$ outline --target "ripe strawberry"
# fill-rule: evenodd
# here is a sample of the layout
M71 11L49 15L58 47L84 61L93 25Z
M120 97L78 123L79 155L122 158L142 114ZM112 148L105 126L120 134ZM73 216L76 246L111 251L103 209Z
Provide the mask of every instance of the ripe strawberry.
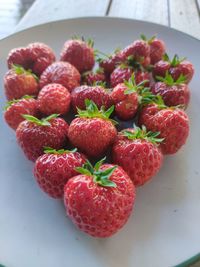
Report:
M103 107L99 110L94 102L90 100L85 99L86 110L82 110L78 109L78 118L74 119L69 126L68 135L70 141L73 145L81 150L90 156L95 157L99 156L105 152L113 143L117 134L116 128L113 126L113 121L108 118L114 110L114 106L111 106L106 112Z
M14 100L7 102L7 104L5 108L4 117L4 118L6 122L12 129L16 130L20 122L21 122L25 119L21 116L24 114L32 115L33 116L37 116L38 114L38 109L37 102L33 97L29 96L24 96L24 97L20 99Z
M42 155L36 160L34 168L34 175L41 189L51 197L56 198L62 198L64 193L64 187L67 181L71 178L78 174L75 168L80 167L86 162L85 156L77 151L77 149L72 150L68 150L60 149L62 150L57 150L47 147L46 147L44 151L45 154Z
M154 66L153 71L153 75L156 80L157 78L157 76L165 77L167 71L171 74L175 82L181 75L181 74L186 78L185 83L189 83L191 80L194 74L194 68L192 64L184 59L180 59L176 54L173 59L170 61L169 57L166 53L163 58L163 60L157 62Z
M94 72L90 71L84 73L83 72L82 79L83 84L89 85L91 86L96 85L100 83L106 82L106 77L104 73L103 69L100 68L98 69Z
M165 53L166 48L165 47L165 43L161 40L156 38L156 36L153 36L148 40L145 35L141 35L141 39L147 42L150 48L150 64L154 65L156 62L160 61Z
M76 111L78 107L80 109L85 109L85 99L87 99L91 100L96 104L99 109L103 106L107 109L113 105L112 100L109 94L104 87L100 86L91 86L83 85L79 87L77 87L73 90L71 94L72 104L74 111Z
M55 62L46 69L42 74L40 78L40 84L39 82L40 88L42 88L46 85L52 83L57 83L62 85L66 88L67 88L70 93L75 87L76 87L80 85L80 74L76 68L74 66L67 62Z
M140 186L144 184L150 180L158 172L161 167L163 161L163 157L162 153L160 149L156 144L164 140L157 138L160 132L147 132L145 127L143 125L142 129L138 127L131 128L125 129L118 133L118 137L115 142L113 148L112 152L113 162L121 166L127 173L132 180L135 186Z
M24 68L18 65L13 65L11 69L5 74L4 79L4 85L6 98L9 100L18 99L24 96L25 95L31 95L36 96L38 93L39 89L37 76L33 74L30 70L26 71Z
M115 70L111 73L110 80L111 87L114 87L121 83L125 82L123 81L128 81L131 77L133 73L133 69L132 67L125 64L122 64L120 65L114 69Z
M127 59L130 57L131 57L136 61L141 64L141 65L146 66L150 63L150 48L147 42L143 40L137 40L125 48L121 51L121 56L123 59Z
M98 59L100 68L102 68L107 76L108 76L113 72L116 67L117 66L122 63L122 62L126 60L124 59L123 59L121 54L119 50L117 50L114 54L110 55L103 54L104 56L104 58L100 58Z
M22 149L24 153L29 160L35 161L39 156L43 154L43 149L46 145L55 149L59 149L63 147L66 143L67 137L68 125L62 118L57 118L58 114L53 114L48 117L41 120L29 115L22 115L26 120L22 121L19 125L16 131L16 136L18 143Z
M130 178L121 167L110 164L102 164L103 160L97 162L94 167L87 161L87 163L77 169L81 174L70 179L65 186L64 191L64 202L67 214L72 220L75 225L82 231L94 237L109 237L116 233L121 228L125 225L131 213L135 199L135 188Z
M93 46L94 44L93 40L89 39L86 43L84 40L74 39L73 39L65 42L64 46L61 52L60 59L62 61L66 61L70 63L77 68L77 70L81 73L88 71L92 69L95 63L94 52Z
M160 95L158 98L159 101L156 103L154 103L144 106L140 113L139 120L139 125L145 125L148 131L156 132L160 132L159 137L164 139L160 146L162 150L163 154L173 154L177 152L185 143L189 134L189 119L186 113L182 110L178 108L174 107L166 107Z
M137 85L138 85L143 82L145 81L145 83L143 84L145 87L149 87L150 86L150 82L151 78L149 72L140 70L136 70L138 71L135 71L135 81Z
M36 42L37 43L32 43L30 44L26 47L15 48L11 50L9 54L7 59L8 67L11 68L13 64L15 64L20 65L26 69L31 69L35 75L36 73L39 77L43 71L51 64L55 61L55 55L53 51L50 47L45 44Z
M55 113L60 114L64 114L68 112L69 111L71 98L69 91L63 86L59 84L53 83L47 85L43 87L39 93L38 98L38 106L40 111L44 114L49 115Z
M175 82L171 75L167 72L165 78L160 77L159 80L162 82L157 82L152 85L151 88L152 93L158 95L156 94L161 95L164 101L165 105L170 106L175 106L182 105L186 108L188 105L190 98L190 91L187 85L185 83L184 85L185 77L181 75Z

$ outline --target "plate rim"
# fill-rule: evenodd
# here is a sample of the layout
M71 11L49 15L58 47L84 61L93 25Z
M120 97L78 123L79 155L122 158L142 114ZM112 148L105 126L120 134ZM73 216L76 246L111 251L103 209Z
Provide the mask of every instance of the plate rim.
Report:
M42 23L17 31L11 34L0 39L0 44L4 41L8 40L17 35L21 33L25 33L30 30L39 28L42 26L47 26L52 24L56 24L63 23L69 21L86 20L90 19L95 20L95 19L108 20L122 20L131 22L135 22L145 24L149 24L153 26L158 26L162 28L167 29L173 32L176 32L185 36L200 43L200 38L195 37L189 34L177 29L172 28L166 25L163 25L158 23L141 20L123 17L109 16L79 16L75 17L66 19L60 19ZM175 266L173 267L187 267L192 264L196 263L200 258L200 251L196 254ZM0 267L6 267L8 266L2 265L0 262Z

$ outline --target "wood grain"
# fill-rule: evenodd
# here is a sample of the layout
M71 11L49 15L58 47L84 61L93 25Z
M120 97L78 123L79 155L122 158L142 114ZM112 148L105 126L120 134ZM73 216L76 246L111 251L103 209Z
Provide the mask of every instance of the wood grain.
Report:
M76 17L89 16L105 16L110 0L98 0L100 1L92 0L75 0L77 1L71 0L47 0L49 1L43 0L36 0L32 6L17 26L16 30L19 30L30 27L34 25L52 21L70 18Z
M194 36L198 38L200 38L200 23L199 14L195 0L169 0L170 14L170 23L171 27L175 28L182 31Z
M111 16L116 16L130 18L142 20L149 21L165 25L168 25L168 9L167 0L122 0L113 0L112 3L109 14Z

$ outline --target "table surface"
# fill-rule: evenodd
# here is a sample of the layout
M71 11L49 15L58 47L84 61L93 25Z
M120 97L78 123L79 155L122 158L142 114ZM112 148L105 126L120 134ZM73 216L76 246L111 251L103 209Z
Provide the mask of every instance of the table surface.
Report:
M76 17L91 16L106 16L123 17L136 19L153 22L172 27L189 34L199 39L200 39L200 0L86 0L56 0L36 0L32 6L18 24L14 31L21 30L35 25L47 22L52 21Z
M179 30L189 34L199 39L200 39L200 0L86 0L75 0L77 1L69 0L47 0L36 0L32 6L18 24L15 29L15 31L19 31L42 23L76 17L93 16L105 16L122 17L136 19L153 22L168 26ZM199 262L192 266L199 267L200 263Z

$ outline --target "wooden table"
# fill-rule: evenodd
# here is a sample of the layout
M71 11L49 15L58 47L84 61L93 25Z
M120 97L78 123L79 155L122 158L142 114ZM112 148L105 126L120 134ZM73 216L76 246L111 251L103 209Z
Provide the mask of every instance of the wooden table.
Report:
M76 17L91 16L107 16L131 18L153 22L168 26L180 30L200 39L200 0L75 0L36 0L32 6L16 27L16 30L20 30L39 24L52 21Z

